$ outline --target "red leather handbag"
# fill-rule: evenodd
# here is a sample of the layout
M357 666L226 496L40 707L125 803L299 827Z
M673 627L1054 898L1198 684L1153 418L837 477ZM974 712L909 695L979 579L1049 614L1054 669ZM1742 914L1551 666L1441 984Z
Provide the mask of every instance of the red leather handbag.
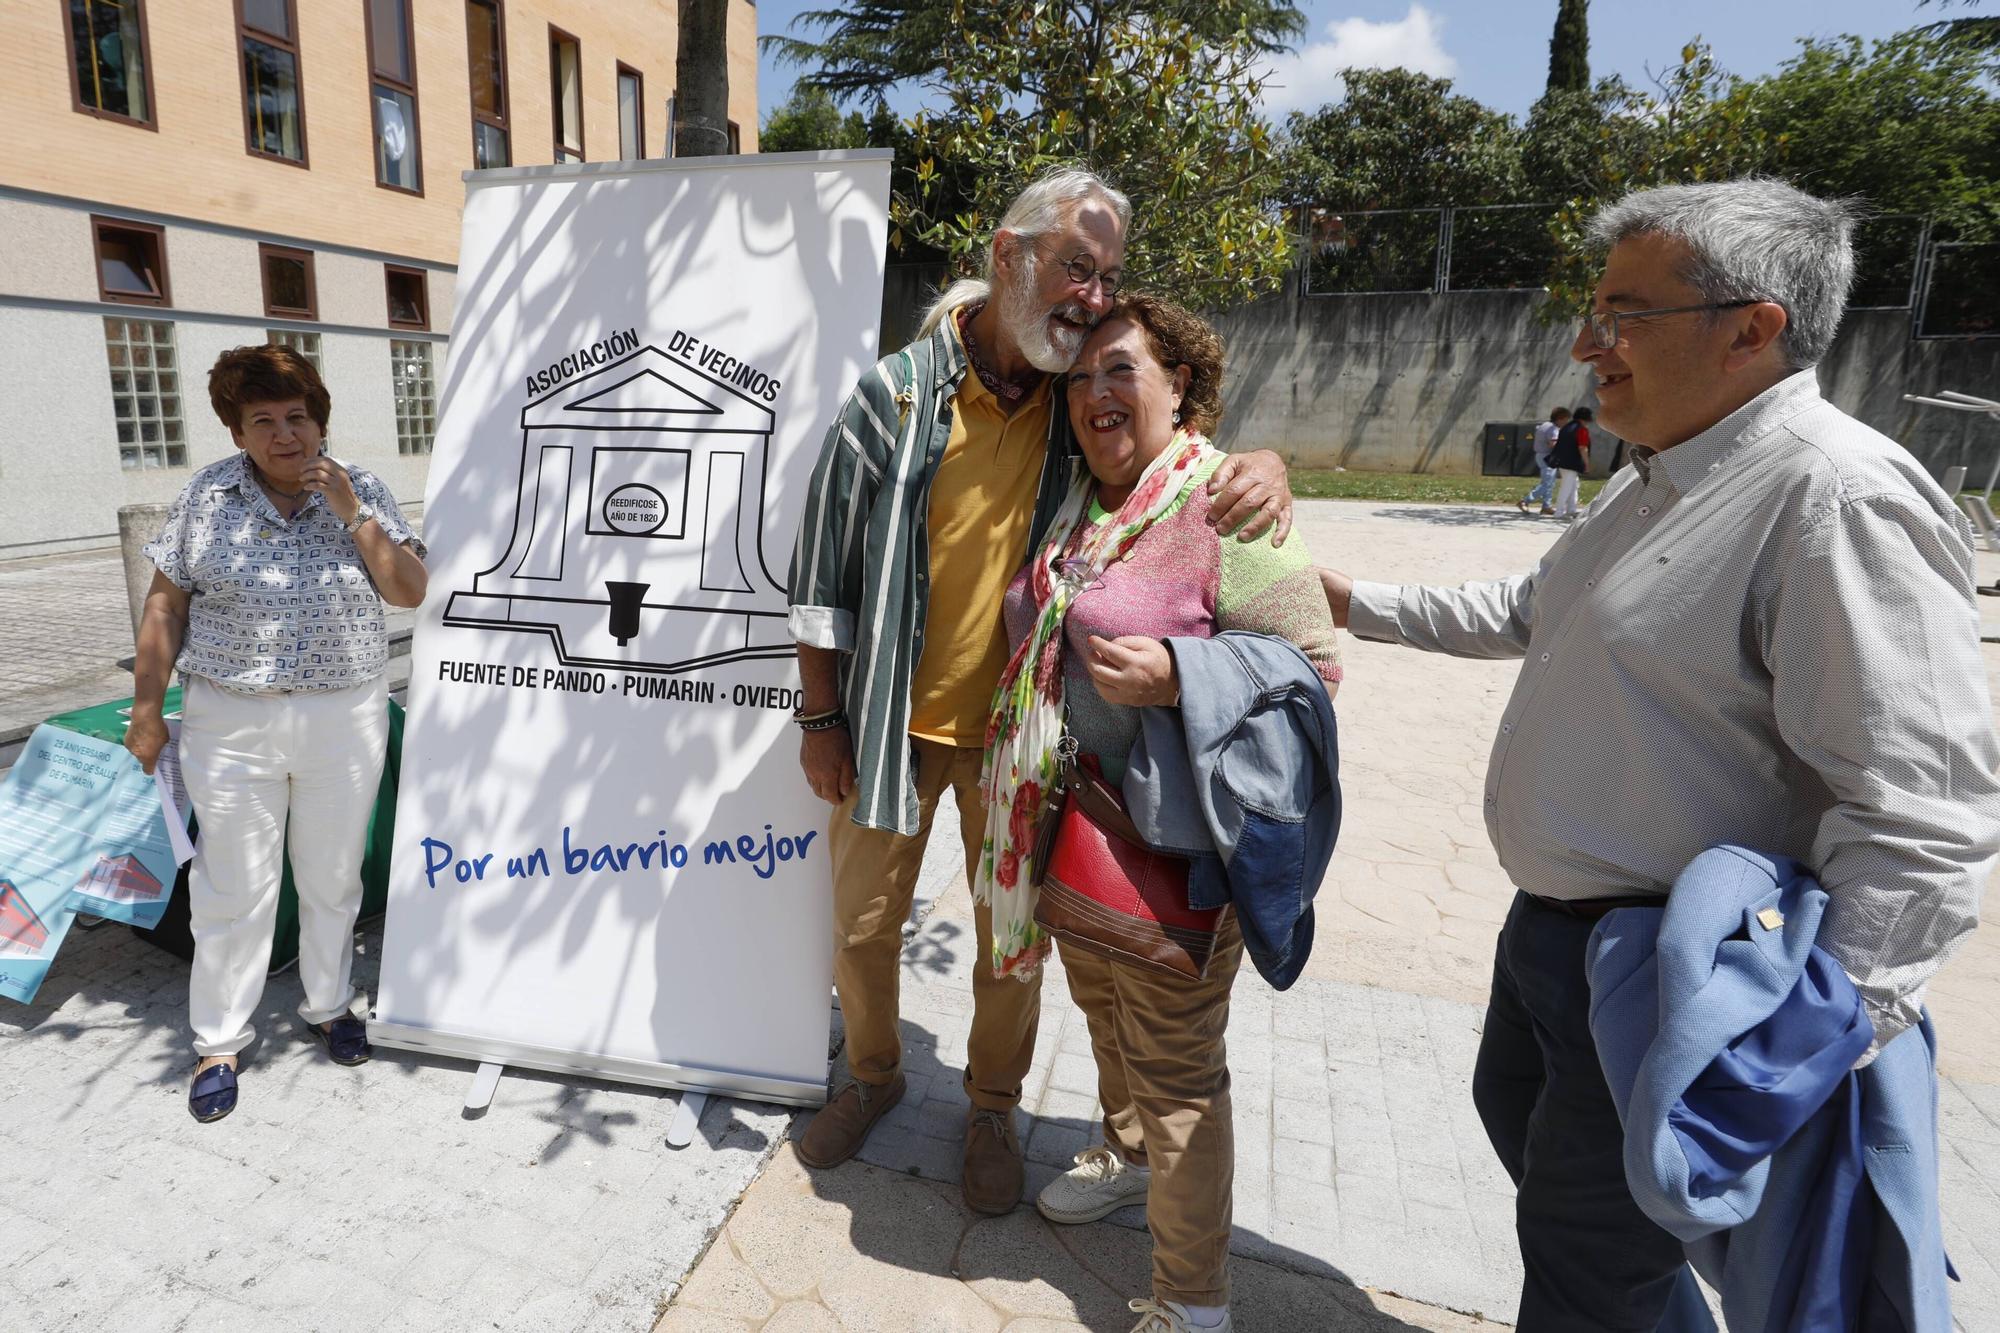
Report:
M1037 863L1042 867L1035 916L1038 926L1057 939L1113 960L1193 980L1200 980L1215 949L1217 933L1227 908L1196 910L1188 905L1189 860L1149 848L1137 833L1117 791L1102 778L1093 760L1076 761L1076 740L1066 735L1058 747L1062 768L1054 804L1039 833Z

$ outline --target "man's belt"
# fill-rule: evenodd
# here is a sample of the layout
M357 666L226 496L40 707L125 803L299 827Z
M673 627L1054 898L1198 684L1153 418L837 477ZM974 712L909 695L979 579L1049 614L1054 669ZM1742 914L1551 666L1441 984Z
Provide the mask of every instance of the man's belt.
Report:
M1595 921L1612 911L1628 907L1664 907L1667 899L1662 895L1632 895L1571 900L1551 898L1527 893L1528 898L1538 906L1557 913L1583 920Z

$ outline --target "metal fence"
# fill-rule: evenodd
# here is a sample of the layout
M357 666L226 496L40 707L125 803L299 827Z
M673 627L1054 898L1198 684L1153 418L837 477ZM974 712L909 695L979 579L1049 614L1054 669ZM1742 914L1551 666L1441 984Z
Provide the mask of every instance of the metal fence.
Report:
M1306 296L1532 290L1543 288L1556 254L1550 226L1559 207L1550 203L1394 210L1347 211L1306 205L1293 210L1300 248L1299 290ZM2000 244L1971 244L1939 240L1930 220L1918 214L1874 216L1858 225L1855 238L1857 273L1849 309L1910 309L1913 339L2000 337Z

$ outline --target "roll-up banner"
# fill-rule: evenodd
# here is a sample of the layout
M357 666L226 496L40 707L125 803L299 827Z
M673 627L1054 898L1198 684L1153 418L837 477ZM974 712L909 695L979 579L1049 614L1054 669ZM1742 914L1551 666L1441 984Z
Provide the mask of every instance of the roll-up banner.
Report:
M525 168L468 173L456 308L424 517L431 585L416 631L391 886L371 1039L385 1046L644 1084L817 1105L825 1096L832 936L826 806L812 797L798 768L796 667L784 579L818 442L845 394L876 359L891 154L866 150Z

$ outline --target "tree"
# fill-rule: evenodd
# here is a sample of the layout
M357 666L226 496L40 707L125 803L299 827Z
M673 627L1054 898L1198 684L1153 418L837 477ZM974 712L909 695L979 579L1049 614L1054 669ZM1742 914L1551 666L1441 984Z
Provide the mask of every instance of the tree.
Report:
M729 154L727 38L728 0L678 0L678 46L676 67L674 155L687 157Z
M2000 15L1978 15L1939 21L1923 30L1932 35L1944 38L1983 55L1991 62L2000 64ZM1985 5L1990 0L1935 0L1940 8L1971 7ZM1929 5L1933 0L1919 0L1920 4Z
M762 152L812 151L874 146L868 123L858 111L842 114L830 95L819 89L795 85L787 101L771 111L760 132L759 147Z
M1919 28L1865 46L1859 38L1805 39L1800 52L1757 89L1756 119L1769 140L1781 148L1780 170L1800 187L1820 194L1858 196L1880 213L1925 213L1964 239L1986 239L2000 220L2000 102L1986 81L1986 61L1979 51L1946 35Z
M1547 92L1588 93L1591 85L1588 52L1589 45L1587 15L1588 0L1561 0L1550 44L1550 58Z
M1591 176L1557 213L1550 226L1557 256L1548 282L1552 300L1542 308L1546 318L1574 318L1589 308L1599 258L1586 247L1584 232L1591 214L1602 204L1633 190L1669 184L1728 179L1777 169L1784 146L1776 143L1757 117L1759 85L1728 74L1716 64L1709 48L1697 40L1682 49L1680 64L1659 78L1657 95L1635 95L1622 107L1610 107L1599 131L1601 143L1618 145L1597 158Z
M1132 277L1198 307L1223 307L1276 288L1290 265L1289 235L1269 200L1274 189L1273 138L1257 111L1265 49L1250 27L1253 18L1277 8L1265 0L1206 0L1200 27L1168 15L1173 5L1142 6L1127 0L1018 0L1004 8L955 0L953 39L944 46L932 85L950 103L943 111L920 113L913 122L914 185L891 202L895 245L913 239L943 251L960 271L973 271L1006 204L1032 179L1053 165L1086 162L1131 196L1136 211L1125 262Z
M762 36L760 45L780 62L803 69L798 85L825 91L842 105L860 96L879 101L896 84L937 78L962 33L958 10L968 8L979 22L1005 21L1028 6L1001 0L979 0L967 7L963 0L853 0L840 8L802 11L791 23L795 31L816 30L824 34L821 40L778 34ZM1084 0L1052 7L1070 16L1079 32L1099 22L1122 26L1146 21L1185 24L1209 41L1233 38L1240 28L1265 55L1281 51L1305 29L1295 0L1125 0Z
M1289 115L1281 140L1278 195L1283 202L1321 204L1353 210L1396 209L1511 202L1518 198L1522 175L1515 130L1508 118L1453 90L1451 81L1402 69L1352 69L1343 72L1346 94L1341 102Z

